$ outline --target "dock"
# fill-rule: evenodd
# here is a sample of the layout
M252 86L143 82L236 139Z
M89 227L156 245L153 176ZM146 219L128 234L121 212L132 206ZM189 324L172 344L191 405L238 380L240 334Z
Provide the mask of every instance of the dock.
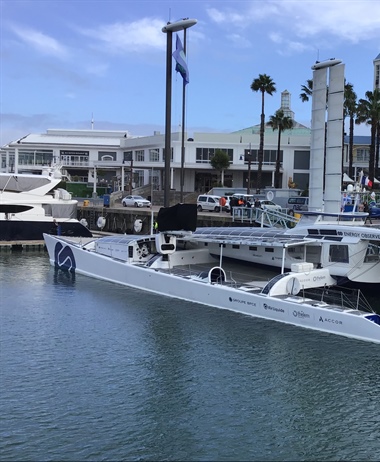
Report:
M37 251L35 250L41 251L46 250L45 244L43 240L33 241L29 241L0 241L0 252L9 251Z

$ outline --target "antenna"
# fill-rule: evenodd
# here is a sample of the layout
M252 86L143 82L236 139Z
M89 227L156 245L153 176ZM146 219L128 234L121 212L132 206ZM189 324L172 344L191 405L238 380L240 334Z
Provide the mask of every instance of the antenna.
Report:
M92 112L91 125L91 126L92 131L94 127L94 123L93 114Z
M317 60L319 63L319 49L317 49Z

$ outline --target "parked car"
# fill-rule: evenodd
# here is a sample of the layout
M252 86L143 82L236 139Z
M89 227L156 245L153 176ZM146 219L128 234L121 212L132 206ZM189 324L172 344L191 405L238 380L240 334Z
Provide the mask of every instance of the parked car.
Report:
M151 207L151 203L149 200L145 199L141 196L137 195L128 195L122 199L122 205L125 207L129 206L136 207Z
M280 212L282 211L282 207L279 205L274 203L274 202L267 200L260 200L260 207L265 210L265 209L268 210L273 211Z
M289 215L294 215L294 212L302 211L306 211L308 210L309 198L307 197L300 196L296 196L294 197L290 197L288 200L287 205Z
M197 207L198 211L212 211L219 212L220 210L220 196L210 195L199 195L197 199Z
M251 204L252 207L254 203L254 196L252 195L244 194L240 194L236 193L232 196L235 197Z

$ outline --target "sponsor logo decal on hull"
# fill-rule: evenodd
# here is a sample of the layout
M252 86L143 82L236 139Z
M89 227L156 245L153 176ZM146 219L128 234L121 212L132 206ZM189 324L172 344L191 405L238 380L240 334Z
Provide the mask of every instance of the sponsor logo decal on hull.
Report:
M75 272L76 265L75 258L72 251L70 247L64 246L59 242L55 246L55 266L60 269L72 272Z

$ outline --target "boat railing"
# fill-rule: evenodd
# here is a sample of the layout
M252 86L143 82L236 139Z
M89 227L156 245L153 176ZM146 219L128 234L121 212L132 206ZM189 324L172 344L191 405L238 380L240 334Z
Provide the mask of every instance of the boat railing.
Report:
M318 301L324 302L335 308L340 308L344 310L351 310L357 312L373 313L373 310L363 294L360 290L341 287L337 287L333 288L329 287L322 287L320 288L312 288L302 291L303 295Z
M263 227L268 227L289 228L293 227L298 223L299 219L286 213L286 208L279 211L254 207L233 207L232 218L234 222L239 222L253 224L257 224Z

